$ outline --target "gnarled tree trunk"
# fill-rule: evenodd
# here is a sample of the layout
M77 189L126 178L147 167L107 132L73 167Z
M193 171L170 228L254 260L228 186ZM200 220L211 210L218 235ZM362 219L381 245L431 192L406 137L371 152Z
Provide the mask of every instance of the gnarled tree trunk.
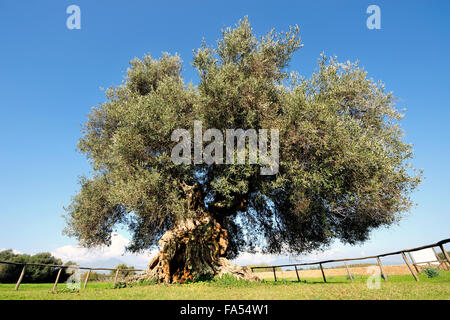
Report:
M161 250L149 265L149 273L145 276L160 282L169 283L209 279L214 276L227 273L243 279L254 280L260 280L254 276L249 268L235 265L230 262L224 257L228 244L228 232L216 220L204 212L201 216L180 221L173 229L166 232L160 240L159 243Z
M163 235L157 244L162 248L157 256L150 262L148 272L139 279L154 279L158 282L169 283L182 283L188 280L197 281L195 280L209 279L216 275L231 274L238 278L259 281L257 277L252 274L250 268L234 265L225 258L226 250L229 242L227 230L220 225L213 215L206 211L203 204L203 195L200 188L198 184L193 186L183 185L191 217L177 221L174 227Z

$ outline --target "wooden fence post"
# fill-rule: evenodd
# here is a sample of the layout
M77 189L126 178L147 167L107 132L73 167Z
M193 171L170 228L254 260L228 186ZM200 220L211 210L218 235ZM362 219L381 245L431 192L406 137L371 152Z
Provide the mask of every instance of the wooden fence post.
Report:
M345 266L349 277L351 281L352 283L353 281L353 279L352 274L351 274L346 261L344 261Z
M26 265L24 265L22 269L21 273L15 287L15 291L17 291L18 290L22 280L24 276Z
M443 266L447 271L449 268L445 261L440 258L436 251L434 247L432 247L432 249L436 258L439 263L439 266L443 265Z
M114 281L114 288L117 282L119 270L120 269L116 269L116 271Z
M276 274L276 268L274 267L272 267L273 269L274 278L275 282L277 281Z
M440 244L439 246L442 251L444 256L447 261L447 262L450 267L450 259L445 249L443 244Z
M295 269L298 282L300 282L300 280L297 267L298 266L294 265Z
M55 292L56 290L57 284L59 280L60 276L61 273L63 268L59 268L57 275L52 291Z
M411 273L417 282L418 280L419 282L419 280L413 269L410 264L404 252L401 253L401 254Z
M326 279L324 271L321 262L320 265L319 263L320 267L322 273L323 279L325 283L327 282Z
M91 272L91 269L89 269L85 279L83 288L85 289L87 285L88 280Z
M380 259L377 255L378 266L379 265L383 279L386 281L388 280L382 264Z
M408 254L412 262L413 266L414 266L417 273L420 273L419 267L418 267L416 262L412 254L410 253L412 252L408 252Z

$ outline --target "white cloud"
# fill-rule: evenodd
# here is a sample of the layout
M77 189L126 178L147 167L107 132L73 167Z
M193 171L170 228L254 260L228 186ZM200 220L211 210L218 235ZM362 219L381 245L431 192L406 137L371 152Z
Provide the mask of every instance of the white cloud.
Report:
M53 256L59 258L65 262L69 261L76 261L79 265L89 267L93 266L100 267L113 267L119 263L125 263L129 265L132 265L137 268L145 268L156 253L156 251L148 250L139 254L134 254L125 251L126 247L130 244L130 240L117 233L112 233L111 245L89 249L74 245L69 245L58 248L51 252Z
M287 256L275 255L271 254L253 253L252 253L245 252L240 254L237 258L233 260L233 263L240 265L261 264L272 264L276 261L286 257Z
M346 252L345 251L339 248L335 248L331 249L322 251L314 251L311 253L303 257L299 257L296 259L316 261L325 260L333 258L339 258L336 256L342 256L342 254Z

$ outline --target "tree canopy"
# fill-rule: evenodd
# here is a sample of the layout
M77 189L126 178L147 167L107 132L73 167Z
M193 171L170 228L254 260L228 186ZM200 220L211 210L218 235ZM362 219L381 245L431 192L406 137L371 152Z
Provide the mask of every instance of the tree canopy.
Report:
M133 237L129 250L137 251L155 246L162 235L179 221L193 215L189 204L194 188L199 200L199 210L210 213L227 231L230 237L225 256L232 259L241 251L259 248L268 253L304 253L328 245L335 239L351 244L367 240L372 229L395 224L412 205L410 195L420 182L420 175L411 166L412 146L403 141L403 133L398 121L402 116L395 106L395 99L382 83L376 82L356 63L339 63L336 58L320 57L316 71L307 78L289 70L289 63L295 51L302 47L298 26L280 34L272 30L263 37L255 37L246 17L236 27L223 30L221 37L213 47L204 43L195 51L192 64L198 72L199 81L196 85L183 83L180 56L165 53L158 60L149 55L133 60L123 83L106 91L106 101L91 110L77 148L91 161L94 175L80 179L81 188L67 209L67 234L76 237L86 247L110 243L112 231L120 224L127 225ZM230 128L279 129L279 171L273 175L261 175L258 164L174 164L170 153L176 143L170 139L174 130L184 128L193 131L194 120L202 121L204 129L213 128L224 130Z

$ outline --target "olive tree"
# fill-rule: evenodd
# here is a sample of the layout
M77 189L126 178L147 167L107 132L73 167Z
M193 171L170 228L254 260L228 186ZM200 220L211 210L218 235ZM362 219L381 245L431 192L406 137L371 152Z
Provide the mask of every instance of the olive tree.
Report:
M108 244L117 225L126 225L133 236L129 250L136 252L144 249L158 247L160 252L149 264L150 276L159 281L167 283L198 279L228 272L249 279L248 269L235 266L228 261L243 251L261 250L266 253L284 253L299 254L326 247L335 239L352 245L367 240L372 230L397 223L412 204L410 195L420 182L421 175L411 167L412 147L404 141L399 121L402 116L395 106L395 98L355 63L340 63L334 58L320 57L317 69L308 79L290 71L288 64L294 52L302 47L298 26L279 33L272 31L261 37L255 37L246 17L236 27L223 30L221 39L211 46L204 43L194 54L192 65L198 70L199 80L197 85L183 83L180 56L164 53L159 60L148 55L132 61L122 85L108 89L106 101L93 109L83 127L83 134L78 146L92 164L93 175L81 179L81 189L66 209L67 234L75 237L86 247ZM278 168L271 174L261 174L261 163L226 164L195 161L194 144L186 144L192 149L184 163L174 163L172 150L182 139L173 139L173 132L185 128L194 136L194 121L201 121L203 130L214 128L224 132L228 129L277 130L279 143Z

